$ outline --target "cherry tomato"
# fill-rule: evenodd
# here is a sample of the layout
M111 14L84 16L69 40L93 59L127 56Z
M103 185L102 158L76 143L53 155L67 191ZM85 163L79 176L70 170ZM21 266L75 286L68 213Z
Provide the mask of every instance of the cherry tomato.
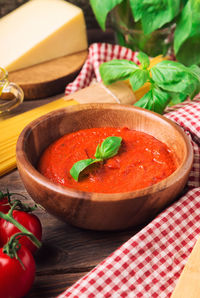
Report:
M34 281L35 275L35 262L33 257L31 253L27 248L22 245L20 249L18 250L17 254L23 264L23 267L20 263L15 257L13 258L4 253L2 247L0 250L0 298L19 298L24 296L30 289Z
M0 212L5 213L7 213L9 211L10 207L11 206L7 205L8 203L8 199L5 195L5 197L1 197L0 200ZM0 223L0 246L1 248L3 245L3 243L1 235L2 233L2 228ZM2 219L2 218L0 218L0 222L1 224Z
M33 214L22 211L14 210L13 213L13 218L26 228L29 231L35 235L38 239L39 240L41 240L42 234L42 227L39 218ZM1 246L7 243L10 237L15 234L21 231L11 223L3 219L2 219L0 223L0 240ZM19 242L23 245L26 246L33 254L37 249L37 247L33 244L31 240L30 240L25 236L24 236L20 238Z
M8 204L8 199L6 196L2 198L0 198L0 212L7 213L9 211L10 207Z

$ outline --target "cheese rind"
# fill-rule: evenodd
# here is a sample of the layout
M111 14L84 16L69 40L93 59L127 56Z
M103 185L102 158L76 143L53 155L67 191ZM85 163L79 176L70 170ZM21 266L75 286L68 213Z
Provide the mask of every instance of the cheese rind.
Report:
M85 22L83 13L81 9L63 0L31 0L6 16L0 20L0 38L1 42L0 59L0 66L6 67L7 71L12 71L31 66L43 62L80 51L87 49L87 39Z

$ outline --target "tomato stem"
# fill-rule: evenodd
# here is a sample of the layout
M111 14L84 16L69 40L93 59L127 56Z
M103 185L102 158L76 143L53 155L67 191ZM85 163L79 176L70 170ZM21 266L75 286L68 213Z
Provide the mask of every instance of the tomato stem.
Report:
M4 192L0 191L0 200L6 197L8 197L8 199L10 199L10 195L11 196L8 190L7 189L7 193L2 193Z
M19 242L18 238L21 238L23 236L28 236L27 233L17 233L13 235L12 235L9 240L3 247L3 253L7 254L10 258L16 258L20 263L23 269L25 270L25 267L23 263L19 257L17 253L20 248L21 248L21 244Z
M0 200L6 197L7 197L8 201L7 206L8 204L11 208L14 204L15 204L15 210L16 208L16 207L21 211L30 212L34 211L37 207L36 203L33 207L32 207L27 204L22 203L19 199L12 199L11 201L11 197L14 195L20 196L21 197L25 199L27 199L27 197L19 193L10 193L8 189L7 190L6 194L5 192L4 194L1 190L0 193ZM16 205L15 203L16 203L17 203Z
M17 221L13 218L13 211L16 206L17 202L16 201L7 214L5 214L2 212L0 212L0 217L7 221L11 223L19 229L22 233L26 234L26 236L28 236L33 243L34 244L39 248L41 247L41 242L36 238L34 234L33 234Z

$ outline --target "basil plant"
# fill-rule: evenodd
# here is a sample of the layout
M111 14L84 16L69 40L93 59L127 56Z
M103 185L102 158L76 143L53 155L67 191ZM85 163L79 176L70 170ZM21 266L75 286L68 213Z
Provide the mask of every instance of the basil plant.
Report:
M168 39L172 38L172 49L178 61L188 66L195 64L200 64L200 0L90 0L90 4L97 20L102 30L105 30L107 17L111 12L111 17L117 10L117 18L115 18L115 31L117 32L118 42L122 45L126 45L122 32L118 28L125 28L126 35L126 39L130 39L132 38L132 44L129 40L128 46L135 50L131 45L137 42L138 49L150 55L152 53L148 53L148 47L145 47L145 44L148 39L149 44L154 42L153 47L156 51L153 56L159 54L163 54L159 41L154 33L163 30L169 29L168 35ZM132 28L133 23L136 29L140 28L142 33L138 36L135 32L131 37L131 33L129 36L127 30ZM164 40L164 36L160 36L160 42ZM163 43L167 44L167 38ZM149 39L151 35L153 38Z

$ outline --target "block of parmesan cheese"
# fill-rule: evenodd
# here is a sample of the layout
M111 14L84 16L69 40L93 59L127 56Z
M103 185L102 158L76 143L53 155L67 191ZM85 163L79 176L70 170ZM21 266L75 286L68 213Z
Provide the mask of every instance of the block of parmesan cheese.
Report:
M43 62L77 52L87 49L87 37L84 16L82 10L78 7L63 0L31 0L26 3L2 18L0 20L0 40L1 44L0 55L0 65L6 68L9 72L24 68Z

